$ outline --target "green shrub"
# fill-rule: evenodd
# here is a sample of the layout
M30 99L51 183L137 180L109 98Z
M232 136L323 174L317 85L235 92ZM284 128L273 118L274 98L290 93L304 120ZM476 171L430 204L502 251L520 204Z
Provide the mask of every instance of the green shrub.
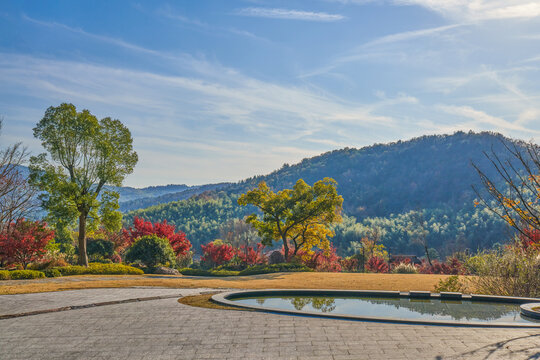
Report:
M5 270L0 270L0 280L9 280L11 279L10 272L11 271Z
M34 270L16 270L10 272L10 276L12 280L27 279L45 278L45 275L43 272Z
M51 277L61 277L62 275L62 274L58 269L54 268L52 269L47 269L43 270L44 273L46 277L50 278Z
M121 264L109 264L95 263L91 263L87 269L89 274L98 275L102 274L105 275L139 275L143 274L143 271L139 269L125 265Z
M89 240L87 244L87 251L88 257L94 261L98 259L104 259L109 258L113 255L114 251L114 242L107 240L99 239L97 240Z
M198 269L186 268L182 268L177 270L183 275L194 276L214 276L218 277L235 276L239 275L239 271L221 270L208 270Z
M193 253L191 250L184 255L178 255L176 258L176 267L179 268L186 268L193 264Z
M465 288L464 284L460 281L459 276L455 275L454 275L445 279L441 279L434 289L435 292L463 292Z
M61 274L63 276L82 275L86 274L87 268L82 266L76 265L72 265L70 266L61 267L53 268L58 270Z
M418 274L418 269L413 264L401 263L400 263L392 269L392 273L405 274Z
M182 275L197 276L210 276L210 271L208 270L193 268L179 268L178 270Z
M281 272L312 272L312 269L304 265L292 263L277 263L279 264L265 265L258 265L252 266L243 270L239 274L240 276L251 275L272 273Z
M160 238L154 235L147 236L144 236L137 240L128 250L125 256L125 260L129 262L134 262L138 261L150 268L160 265L168 266L170 264L174 264L175 260L175 254L170 244L169 240Z
M227 277L225 276L237 276L239 275L239 271L225 270L212 270L211 272L210 270L211 276Z
M94 263L90 263L88 268L81 266L76 265L72 266L61 267L55 268L62 276L79 275L141 275L145 273L142 270L129 266L121 264L110 264Z

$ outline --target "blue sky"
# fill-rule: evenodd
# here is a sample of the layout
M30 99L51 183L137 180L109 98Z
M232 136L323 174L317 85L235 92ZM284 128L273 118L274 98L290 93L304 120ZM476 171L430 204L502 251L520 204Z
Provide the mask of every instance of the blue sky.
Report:
M97 116L118 118L131 129L140 161L134 173L126 179L126 185L141 186L174 183L197 184L237 180L271 171L282 166L335 148L364 146L427 134L489 130L536 142L540 137L540 1L525 0L414 0L210 1L15 1L0 1L0 114L4 119L1 144L23 141L33 153L41 152L40 144L32 137L32 130L48 106L70 101L80 109L87 108Z

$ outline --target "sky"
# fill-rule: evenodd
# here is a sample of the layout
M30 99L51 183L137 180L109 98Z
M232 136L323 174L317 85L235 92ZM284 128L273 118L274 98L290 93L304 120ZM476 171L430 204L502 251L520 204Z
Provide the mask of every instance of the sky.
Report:
M0 146L22 141L34 155L44 151L31 132L48 107L71 102L80 110L87 109L99 118L118 118L131 130L139 160L134 173L126 178L125 185L138 187L174 183L191 185L238 180L266 173L320 153L345 147L359 147L430 134L444 134L459 131L496 131L515 138L538 141L540 137L540 1L522 0L339 0L282 1L250 0L120 1L41 1L5 0L0 2L0 115L4 120Z

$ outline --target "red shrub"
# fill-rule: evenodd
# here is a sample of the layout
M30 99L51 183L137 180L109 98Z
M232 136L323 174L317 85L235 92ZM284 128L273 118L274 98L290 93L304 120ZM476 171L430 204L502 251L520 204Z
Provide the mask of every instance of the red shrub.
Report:
M213 265L221 265L225 263L230 261L236 254L237 250L228 244L216 244L212 242L205 245L201 245L203 253L201 260L205 262L209 262Z
M387 273L389 270L389 266L388 264L383 258L379 257L371 257L367 263L366 265L366 269L370 272L379 273Z
M520 241L523 248L526 249L531 248L529 247L536 248L540 248L540 231L536 229L532 228L527 228L529 229L523 229L524 233L520 233L519 236Z
M153 224L149 221L144 221L142 218L134 217L134 226L123 230L124 235L128 240L131 245L136 239L137 239L143 236L150 235L155 235L161 238L168 239L177 256L180 255L185 255L191 247L191 244L182 231L175 232L175 226L167 224L166 219L162 223L157 222Z
M111 257L111 261L114 263L120 263L122 262L122 258L118 253L114 253Z
M0 235L0 259L8 264L20 263L26 269L27 265L32 262L41 259L46 253L45 247L54 237L54 231L47 228L45 223L37 221L33 222L24 219L20 219L8 225L4 231Z
M341 264L343 270L349 272L355 272L359 271L359 267L360 265L358 259L354 258L344 258L340 260L340 264Z
M426 260L422 261L422 265L417 269L420 274L433 274L456 275L463 274L464 270L461 262L457 259L453 257L449 265L433 259L431 266Z
M262 264L266 263L267 259L262 252L264 245L258 243L254 249L254 247L242 245L237 251L237 254L241 262L249 266L257 264Z
M341 272L342 269L340 261L340 257L338 256L334 247L331 247L327 255L322 250L315 251L315 253L308 257L303 250L299 250L296 255L302 264L315 270L321 272Z
M463 275L467 272L461 261L455 257L450 257L452 258L447 259L447 264L449 273L447 274L454 275Z

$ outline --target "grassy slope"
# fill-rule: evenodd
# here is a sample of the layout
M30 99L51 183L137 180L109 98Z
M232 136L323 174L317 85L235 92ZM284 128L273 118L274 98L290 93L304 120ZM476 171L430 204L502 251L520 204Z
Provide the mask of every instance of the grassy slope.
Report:
M442 279L447 275L376 274L353 273L280 273L237 277L215 278L180 276L147 275L139 276L108 276L98 275L74 276L62 278L34 280L0 281L0 294L14 294L94 288L112 288L138 286L151 286L175 288L197 288L201 287L216 288L259 289L269 288L328 289L395 290L403 291L418 290L433 291L435 285Z

